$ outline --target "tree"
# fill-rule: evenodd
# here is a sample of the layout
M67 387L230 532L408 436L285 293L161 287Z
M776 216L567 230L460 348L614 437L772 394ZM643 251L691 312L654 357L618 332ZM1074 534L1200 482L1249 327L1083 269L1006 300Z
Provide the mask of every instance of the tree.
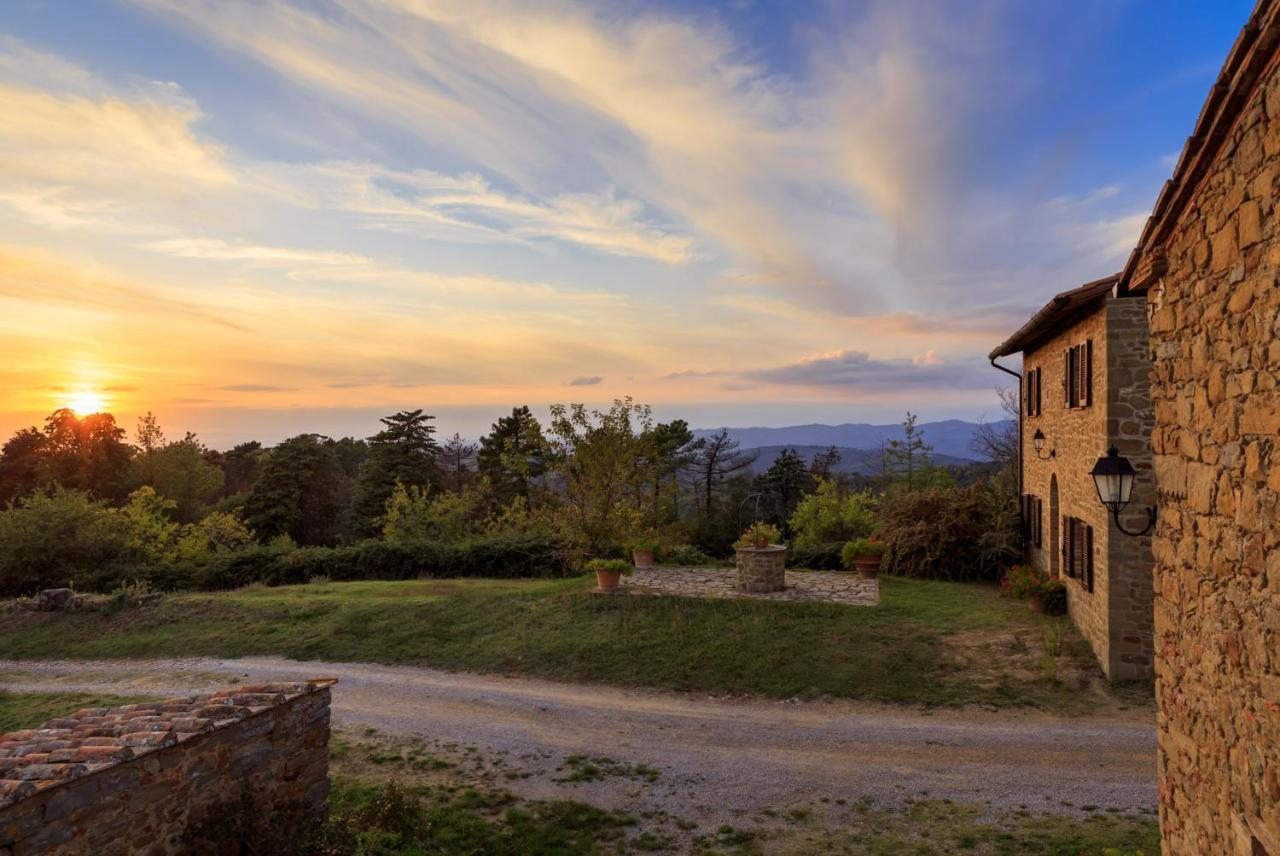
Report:
M124 532L112 510L83 491L68 489L54 484L25 496L11 507L0 511L0 593L8 595L30 594L41 588L71 585L83 588L92 585L92 575L119 560L125 549Z
M870 535L874 527L876 502L870 492L853 492L845 490L834 480L819 481L816 490L801 499L790 519L789 526L794 536L795 546L801 548L815 548L825 544L847 541Z
M679 474L690 466L696 454L694 435L685 420L678 419L668 423L659 423L640 437L645 451L645 463L649 470L650 484L650 511L651 523L656 526L664 522L668 513L673 518L678 516ZM664 508L664 488L667 484L671 487L669 495L671 501L669 509Z
M304 434L286 440L271 450L262 467L262 472L245 501L244 521L261 540L268 540L286 534L300 545L329 544L338 537L341 508L339 500L344 480L341 464L329 438L313 434Z
M444 443L441 452L441 464L445 486L454 493L461 493L474 477L474 466L478 449L478 445L467 443L460 434L456 433Z
M250 441L237 445L223 455L221 464L224 476L224 496L229 497L248 493L257 479L266 454L260 442Z
M842 456L837 446L831 445L826 449L815 454L810 465L810 474L816 482L832 478L835 474L835 469L841 462Z
M997 387L996 391L1006 418L996 423L980 422L971 444L972 451L1004 468L1017 468L1019 453L1018 423L1020 406L1017 389L1012 387Z
M34 491L46 480L43 467L42 454L46 437L38 428L33 427L16 432L0 450L0 508L21 497L28 495Z
M223 472L206 458L206 450L194 433L187 433L183 440L170 443L153 453L151 484L160 495L174 501L175 505L174 515L179 522L188 523L199 520L208 505L223 491L225 479Z
M138 418L136 433L136 443L139 453L135 460L135 465L139 473L139 483L145 485L154 485L155 473L155 457L165 444L165 439L158 420L150 410L144 415Z
M118 505L128 494L131 447L124 442L125 430L116 425L113 415L106 413L97 413L80 418L70 409L62 408L47 417L44 430L45 438L41 453L49 479L65 487L87 491L96 497Z
M909 490L917 489L929 476L932 446L925 442L922 431L917 427L917 415L908 412L903 423L903 439L889 439L886 451L889 471L895 479L904 482Z
M497 501L503 506L516 497L531 498L536 480L545 475L548 465L548 443L541 426L527 406L514 407L510 416L501 418L493 424L488 435L481 438L476 460L478 472L489 480Z
M624 545L623 540L635 536L643 518L643 510L638 500L641 471L638 465L645 451L638 437L651 429L651 409L627 399L615 400L608 411L588 411L583 404L552 405L550 433L555 442L554 460L565 491L564 515L571 535L588 555L601 556Z
M761 507L767 509L766 519L780 527L789 534L790 520L802 498L813 490L814 482L805 463L793 449L784 449L774 461L766 472L757 478L754 485L755 490L761 494Z
M715 501L727 479L749 469L758 458L758 453L740 452L739 442L730 437L726 428L716 434L698 441L692 449L693 457L691 468L696 475L701 495L701 518L704 524L713 515Z
M381 419L384 429L368 440L368 454L362 466L356 487L353 511L355 527L359 534L371 535L378 533L389 500L398 484L408 487L439 487L442 481L438 463L439 447L433 436L436 428L429 423L435 418L419 410L403 411Z

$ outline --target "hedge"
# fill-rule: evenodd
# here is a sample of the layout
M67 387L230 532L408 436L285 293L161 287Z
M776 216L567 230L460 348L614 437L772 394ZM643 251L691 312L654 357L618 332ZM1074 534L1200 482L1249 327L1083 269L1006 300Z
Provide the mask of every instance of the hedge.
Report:
M390 544L382 541L367 541L348 546L330 548L311 547L282 552L265 547L230 555L202 569L195 580L196 586L203 589L228 589L259 582L271 585L300 584L319 576L334 581L372 580L403 580L421 577L469 577L514 578L560 577L574 573L556 543L548 541L495 538L410 546Z

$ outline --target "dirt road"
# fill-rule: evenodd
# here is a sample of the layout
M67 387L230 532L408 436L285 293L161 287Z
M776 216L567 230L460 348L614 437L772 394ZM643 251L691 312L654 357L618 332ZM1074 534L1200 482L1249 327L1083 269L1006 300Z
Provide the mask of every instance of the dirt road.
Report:
M969 711L928 712L845 702L789 702L707 698L400 667L247 658L234 660L36 662L0 660L0 686L15 691L52 689L164 695L241 682L319 677L339 677L333 696L334 723L349 730L375 728L388 735L419 735L428 740L511 760L524 774L504 785L528 798L569 797L599 804L680 812L710 818L838 800L852 802L868 796L881 806L921 797L1070 814L1089 808L1149 811L1156 803L1154 720L1148 711L1105 717L1059 718L1037 713ZM578 753L659 769L657 780L640 786L624 776L589 782L563 782L564 759Z

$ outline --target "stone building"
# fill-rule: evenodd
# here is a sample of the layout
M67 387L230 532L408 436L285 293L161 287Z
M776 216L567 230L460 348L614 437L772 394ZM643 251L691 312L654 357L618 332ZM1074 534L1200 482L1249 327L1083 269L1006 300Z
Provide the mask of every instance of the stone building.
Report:
M1066 584L1070 615L1091 645L1106 674L1113 679L1146 678L1152 674L1152 561L1149 535L1136 537L1120 532L1099 499L1089 470L1113 446L1138 469L1133 501L1120 520L1130 531L1142 531L1147 521L1143 508L1153 502L1150 444L1152 413L1149 395L1146 310L1141 296L1116 296L1117 276L1110 276L1057 295L989 356L993 359L1022 353L1021 474L1024 539L1028 562Z
M1280 224L1275 217L1280 163L1280 1L1261 0L1238 37L1117 286L1120 294L1145 295L1149 321L1155 425L1152 440L1159 511L1154 540L1156 682L1162 834L1165 852L1172 854L1280 854Z

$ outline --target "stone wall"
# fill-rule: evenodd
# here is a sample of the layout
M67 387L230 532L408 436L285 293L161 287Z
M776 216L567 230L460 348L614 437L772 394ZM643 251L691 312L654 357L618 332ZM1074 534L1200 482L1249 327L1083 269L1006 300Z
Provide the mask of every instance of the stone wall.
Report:
M329 681L247 686L207 695L107 709L86 709L31 729L0 736L0 856L38 854L161 854L228 852L231 830L250 833L260 846L280 841L277 852L290 853L324 817L328 793Z
M1280 388L1280 228L1275 217L1280 161L1280 80L1273 59L1257 87L1240 93L1225 140L1161 243L1167 266L1148 290L1156 425L1152 438L1161 513L1152 547L1156 564L1156 679L1162 828L1166 851L1174 854L1243 853L1251 836L1280 852Z
M1148 508L1157 506L1151 444L1154 416L1150 393L1150 354L1145 301L1140 298L1110 299L1107 306L1106 412L1108 441L1133 464L1138 473L1129 505L1120 515L1120 521L1128 532L1140 532L1149 525ZM1108 568L1109 676L1113 678L1152 678L1154 665L1154 595L1151 535L1131 536L1108 524L1106 563Z

